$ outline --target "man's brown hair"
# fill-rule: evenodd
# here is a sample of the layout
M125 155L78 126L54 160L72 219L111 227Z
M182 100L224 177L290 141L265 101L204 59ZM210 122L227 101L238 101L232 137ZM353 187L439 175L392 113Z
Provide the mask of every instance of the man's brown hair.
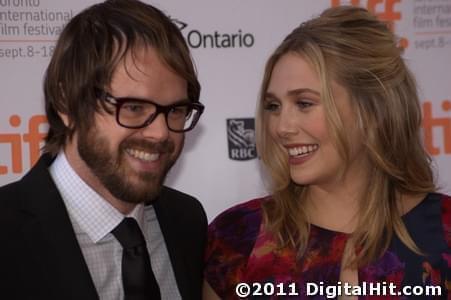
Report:
M108 0L102 3L91 6L74 17L65 27L60 36L50 63L47 69L44 81L45 107L49 124L49 128L44 151L56 155L76 131L85 131L92 125L94 113L101 107L95 93L95 89L108 87L113 73L117 65L122 62L125 54L131 52L141 47L151 47L156 50L161 60L187 81L187 93L190 100L194 102L199 101L200 87L188 47L179 29L163 12L152 6L136 0ZM67 115L69 123L67 127L61 118L60 114Z

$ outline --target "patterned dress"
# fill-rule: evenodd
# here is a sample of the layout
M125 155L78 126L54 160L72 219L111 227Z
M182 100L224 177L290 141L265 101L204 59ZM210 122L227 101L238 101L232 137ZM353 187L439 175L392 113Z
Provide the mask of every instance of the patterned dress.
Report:
M320 299L335 298L336 294L319 293L320 282L324 288L338 285L341 267L342 255L349 235L312 225L306 252L300 259L296 259L296 252L292 249L277 250L274 236L263 229L261 203L271 198L267 197L250 201L231 208L219 215L209 226L209 238L206 258L205 279L221 299L239 299L236 292L237 283L248 283L250 288L247 298L270 299ZM442 194L430 193L419 204L406 214L402 218L411 236L417 245L426 255L422 256L412 252L394 235L388 250L376 261L358 270L360 293L359 299L451 299L451 293L447 291L451 288L451 197ZM387 292L391 283L396 287L395 291L403 294L378 296L369 294L368 286L378 284L376 291L383 291L383 285ZM431 286L439 286L441 296L437 295L437 290L425 290ZM266 292L262 288L269 283ZM365 287L367 295L362 294ZM419 296L412 296L414 292Z

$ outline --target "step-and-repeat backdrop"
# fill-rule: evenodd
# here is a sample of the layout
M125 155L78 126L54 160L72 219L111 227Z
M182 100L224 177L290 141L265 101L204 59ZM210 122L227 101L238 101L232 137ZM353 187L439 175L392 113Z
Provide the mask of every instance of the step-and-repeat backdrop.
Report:
M330 6L348 4L366 7L382 19L390 23L394 31L399 35L406 50L404 56L418 80L424 117L423 129L425 146L434 159L437 182L443 192L451 193L451 0L269 0L146 0L164 11L178 24L192 51L202 86L201 100L207 107L198 127L187 135L184 152L168 177L167 184L198 197L203 204L210 219L226 208L245 200L266 194L267 190L255 150L253 121L257 97L265 61L284 36L299 24ZM0 0L0 185L19 179L37 160L47 127L43 107L42 77L53 51L55 42L65 23L76 13L95 2L91 0Z

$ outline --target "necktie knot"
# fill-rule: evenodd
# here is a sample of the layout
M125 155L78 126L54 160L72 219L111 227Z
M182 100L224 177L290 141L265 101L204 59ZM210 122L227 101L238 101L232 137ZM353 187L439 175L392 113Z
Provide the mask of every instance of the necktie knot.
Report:
M147 249L145 240L142 232L135 218L125 217L117 227L112 230L112 233L119 242L123 248L122 261L122 277L124 292L124 300L145 300L152 299L159 300L161 297L158 284L152 271L150 258Z
M136 220L130 217L125 217L117 227L112 230L112 233L119 242L124 249L129 249L145 245L145 240L141 230Z

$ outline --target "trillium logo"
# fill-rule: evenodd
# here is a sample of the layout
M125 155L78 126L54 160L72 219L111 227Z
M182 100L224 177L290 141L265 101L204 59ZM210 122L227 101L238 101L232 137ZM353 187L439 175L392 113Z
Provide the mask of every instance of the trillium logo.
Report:
M174 18L171 18L171 19L173 22L179 29L181 31L185 28L186 28L188 24L184 22Z
M237 160L241 161L253 159L257 157L256 151L255 138L255 127L253 118L242 118L238 119L227 119L227 132L228 142L229 158L233 160Z

